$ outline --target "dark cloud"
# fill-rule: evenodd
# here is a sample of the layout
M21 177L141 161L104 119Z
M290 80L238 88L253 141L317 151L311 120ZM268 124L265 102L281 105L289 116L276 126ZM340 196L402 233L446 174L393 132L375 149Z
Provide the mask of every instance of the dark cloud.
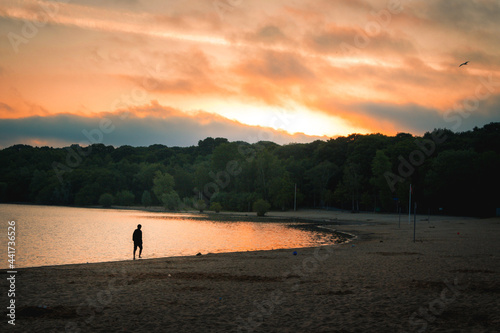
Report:
M117 146L127 145L136 146L148 146L152 144L164 144L168 146L185 146L196 145L199 140L208 137L224 137L232 141L238 141L255 142L263 140L273 141L282 144L293 142L307 142L327 138L309 136L302 134L291 135L285 132L254 126L249 126L218 116L202 112L189 116L182 116L180 112L173 112L168 118L162 118L153 116L139 117L126 113L102 114L98 117L87 117L65 114L43 117L32 117L16 119L0 119L0 147L6 147L19 143L33 144L39 142L55 143L60 146L75 143L85 145L91 143L102 143Z
M355 112L369 116L376 122L382 123L387 122L391 122L399 132L410 132L419 135L436 128L445 128L460 132L470 130L475 127L481 127L490 122L500 121L500 94L484 101L478 101L477 108L469 108L464 111L465 100L457 104L456 108L450 109L443 113L442 111L413 104L398 105L386 103L365 103L359 104L354 107Z
M478 0L474 1L466 0L455 0L451 7L449 1L445 0L437 0L429 2L425 2L425 14L428 19L439 24L448 26L452 29L458 29L468 31L479 29L489 28L493 25L498 24L498 17L500 17L500 3L495 0Z
M316 31L306 34L304 40L304 44L311 48L313 50L317 52L323 53L327 53L338 52L342 43L348 43L353 44L354 38L356 36L357 30L353 28L347 27L330 27L329 29L325 29L321 31Z
M427 28L422 30L423 38L430 40L441 40L443 43L438 45L446 50L450 51L462 61L464 57L477 62L483 62L490 63L492 58L498 58L498 54L500 50L498 46L498 31L500 31L500 2L496 0L477 0L473 1L465 0L455 0L451 6L449 1L443 0L438 0L434 1L429 1L413 2L411 6L413 10L411 14L420 21L419 26ZM441 52L444 50L437 47L436 52ZM413 36L417 39L417 34Z
M253 42L276 45L274 44L278 43L286 43L290 42L289 38L285 34L277 25L269 24L262 27L258 28L256 32L247 34L246 39Z
M79 4L84 6L93 7L116 8L124 8L130 7L128 8L133 8L139 5L141 1L139 0L72 0L71 3L74 3Z
M144 65L145 70L143 75L122 75L120 76L141 86L148 91L170 94L189 94L193 95L202 94L210 94L227 95L227 89L223 87L224 81L222 72L222 68L214 67L213 60L205 53L197 49L190 49L190 52L168 53L162 57L162 64L158 64L157 68L150 69Z
M5 103L1 102L0 103L0 111L3 110L9 112L9 113L14 111L12 107Z
M377 55L387 57L394 55L407 55L415 53L415 48L413 44L409 39L393 35L384 30L381 25L375 25L380 29L373 33L357 27L352 27L332 26L325 30L311 32L305 35L304 40L304 44L313 51L318 53L331 54L339 53L342 54L359 54L368 53L371 55Z
M446 123L438 110L423 107L415 104L399 105L384 103L363 103L355 106L355 111L363 114L368 115L376 121L383 122L389 122L393 123L395 128L400 132L422 133L430 129L445 127Z
M263 39L271 40L275 41L281 39L285 37L281 30L277 27L272 25L267 25L258 31L257 36Z
M308 67L306 59L292 53L285 52L265 51L257 57L244 61L237 69L238 73L247 76L251 76L279 81L302 81L311 79L315 76L312 70Z

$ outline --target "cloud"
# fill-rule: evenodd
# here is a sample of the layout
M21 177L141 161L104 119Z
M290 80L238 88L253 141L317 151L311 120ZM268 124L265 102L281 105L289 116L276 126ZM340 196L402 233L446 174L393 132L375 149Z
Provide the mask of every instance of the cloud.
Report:
M284 105L288 100L296 98L296 92L307 85L314 85L318 80L313 66L305 57L289 52L270 51L266 50L240 58L240 62L231 69L232 73L237 74L237 83L242 94L240 98L262 101L271 105Z
M145 70L146 74L131 76L123 75L123 77L152 92L156 92L168 94L188 94L192 95L209 94L226 95L228 92L224 85L224 76L221 69L214 66L214 61L210 56L196 48L189 49L191 50L175 53L166 54L162 59L162 63L158 63L158 68L153 70Z
M500 45L498 41L500 3L496 0L456 0L451 8L447 0L425 1L403 1L403 12L392 14L386 22L381 15L391 2L381 0L225 1L228 7L217 8L212 1L77 0L58 4L57 13L26 42L19 45L19 54L15 55L7 38L0 39L0 51L6 51L0 69L0 91L7 91L0 98L0 118L23 117L26 130L38 133L35 137L51 137L49 132L27 126L35 123L54 127L69 117L81 126L96 126L90 115L129 110L133 116L122 123L132 131L146 131L136 140L188 142L187 137L221 129L230 135L251 128L241 123L266 125L274 110L283 110L298 117L302 129L288 127L290 131L335 135L353 130L392 133L401 130L418 132L443 123L442 114L472 94L483 77L491 74L496 83L500 77ZM11 31L21 34L27 21L36 22L45 5L52 6L57 3L41 0L6 0L0 3L0 30L7 34ZM481 109L463 121L463 125L498 119L491 98L481 103ZM210 113L184 113L177 110L204 110L226 116L219 119ZM107 136L118 142L129 142L116 131ZM172 108L153 103L145 108L136 106L156 100ZM177 133L172 124L195 133ZM177 135L173 137L156 127L161 125ZM58 130L64 140L78 139ZM346 52L342 44L350 44L354 53ZM469 59L471 64L458 69L458 64ZM67 123L80 136L81 130ZM132 119L142 126L134 129ZM322 129L312 124L325 123ZM48 117L46 122L34 115ZM230 124L238 130L229 131Z
M255 31L246 34L245 39L250 42L258 44L266 45L289 44L293 43L292 39L287 36L285 32L278 26L274 24L269 23L260 27Z
M307 33L304 37L304 43L312 52L316 52L322 54L336 54L339 56L375 56L392 57L395 55L402 56L410 54L414 54L416 50L411 40L404 36L400 36L394 32L390 33L379 24L374 25L380 29L373 32L367 32L366 28L354 26L339 26L335 24L330 24L329 26L319 31L315 30ZM377 22L368 20L367 22Z
M101 7L115 9L126 7L131 7L133 8L140 4L141 0L73 0L70 2L86 6L99 7Z
M302 82L302 81L314 78L314 73L305 65L306 61L299 56L292 53L265 51L239 65L237 70L242 74L246 76L254 76L260 79L264 79L278 82L287 81Z
M103 113L94 117L86 117L69 114L62 114L44 117L33 117L14 119L0 119L0 146L7 147L17 143L34 144L45 143L59 146L77 143L84 145L91 143L102 143L117 146L127 145L136 146L148 146L154 144L164 144L170 146L186 146L195 145L201 139L208 137L225 137L232 141L238 141L255 142L263 140L273 141L282 144L293 142L309 142L319 139L328 139L324 137L318 137L301 134L291 135L285 132L257 126L248 126L216 115L201 111L193 112L186 114L173 108L163 107L157 104L134 109L129 112Z
M200 24L198 20L187 20L195 24L180 29L169 20L156 13L157 8L149 8L149 12L145 11L139 12L135 9L126 11L124 7L108 9L108 6L100 7L87 6L71 3L53 2L47 3L40 1L28 0L21 5L11 0L8 4L0 4L0 15L11 19L36 22L42 21L44 26L47 24L52 25L70 27L76 27L82 29L95 31L133 35L175 40L205 44L226 45L230 44L224 38L206 33L206 26L214 26L211 21L216 14L210 15L206 24Z
M498 21L497 19L500 15L500 4L494 0L477 0L473 1L463 0L456 0L453 6L449 6L449 2L445 0L435 0L435 1L423 3L415 7L418 12L428 20L452 30L468 33L472 30L487 29L494 27L498 27Z
M10 113L14 112L14 109L12 107L5 103L0 102L0 114L4 113L3 112L2 110L7 111L5 112Z
M384 103L363 103L356 105L352 105L352 110L371 119L375 128L392 126L394 132L408 132L420 135L435 128L443 128L452 129L458 131L466 131L483 125L490 122L500 121L500 94L484 101L479 101L477 108L470 108L464 112L460 109L450 109L443 113L441 110L429 108L414 104L408 104L400 105ZM457 105L465 106L467 102L465 100Z

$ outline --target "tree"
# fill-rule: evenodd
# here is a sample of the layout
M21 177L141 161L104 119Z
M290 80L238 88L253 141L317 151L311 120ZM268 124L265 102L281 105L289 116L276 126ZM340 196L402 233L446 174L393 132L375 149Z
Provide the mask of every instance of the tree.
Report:
M99 198L99 204L106 208L110 208L114 201L114 199L112 195L108 193L103 193Z
M46 172L36 169L33 173L33 174L30 185L29 184L30 192L30 199L33 201L37 202L37 200L36 199L40 191L48 185L48 176ZM41 203L43 202L38 202Z
M391 172L392 165L389 159L386 155L384 151L378 150L372 162L372 171L373 177L370 179L370 183L373 187L375 192L375 200L374 206L375 210L379 204L380 206L386 210L390 210L391 200L391 193L390 188L385 177L385 172Z
M467 150L449 150L439 154L432 162L431 170L428 172L425 184L428 194L434 204L444 208L448 213L452 208L456 213L463 214L471 214L472 208L480 205L480 200L485 200L481 197L486 196L487 190L481 190L478 178L482 177L481 172L477 169L478 161L480 161L480 155L475 152ZM487 188L489 184L494 182L494 178L489 175L489 179L485 180L482 185ZM482 166L481 169L485 169L488 166Z
M212 202L209 209L216 212L217 213L219 213L222 209L222 208L221 204L217 202L213 202L213 204Z
M3 182L0 182L0 202L4 202L6 201L7 187L7 183Z
M145 190L142 195L141 201L143 206L146 207L147 207L151 206L152 202L152 200L151 195L149 191Z
M162 202L165 209L173 211L179 209L179 206L181 201L178 195L175 191L174 192L173 190L166 193L163 193L161 198L161 202Z
M131 206L133 205L135 200L135 196L131 191L127 190L122 190L117 193L115 197L116 201L115 199L116 204L123 206Z
M360 166L357 164L351 162L345 165L344 172L344 183L351 197L352 207L352 212L358 212L359 210L360 191L361 187L361 182L362 178L360 172Z
M157 171L153 180L153 191L158 199L163 205L165 209L172 210L178 210L180 203L180 198L177 193L174 189L175 183L173 176L168 173L164 173L160 171Z
M318 199L324 202L325 198L326 191L329 181L334 174L338 172L338 167L333 163L329 161L323 161L312 168L306 171L306 177L310 182L312 186L313 190L313 194L314 204L316 207L316 200Z
M215 149L220 144L228 142L228 140L224 138L218 138L214 139L211 137L207 137L207 138L203 140L199 140L198 145L198 147L200 154L204 155L211 154L214 148Z
M76 193L75 198L75 205L80 206L87 206L96 204L98 201L99 197L98 193L102 192L100 186L96 183L91 183L93 184L88 184L83 187Z
M500 184L500 123L493 123L469 131L456 133L449 130L435 129L421 137L406 133L400 133L394 136L354 134L325 141L318 140L310 143L281 145L263 141L256 143L230 142L222 138L208 138L191 147L167 147L159 144L146 147L123 146L118 148L97 143L84 149L78 145L62 148L36 147L16 145L0 150L0 201L87 206L99 204L100 194L114 193L118 204L131 204L139 198L143 205L159 204L168 209L180 209L179 197L186 198L181 207L194 207L199 198L206 203L218 201L225 210L251 211L253 203L260 199L266 200L275 208L287 209L293 202L293 185L297 183L297 203L310 206L331 205L354 210L377 208L391 212L396 204L391 199L396 196L405 211L408 206L408 191L410 182L414 191L411 201L417 201L419 212L436 211L442 206L447 214L494 216L500 197L496 190Z
M153 185L153 179L155 178L156 172L160 171L165 172L166 170L165 166L161 164L157 163L150 164L144 163L139 164L139 171L135 174L133 179L133 183L140 191L152 189Z
M265 215L269 210L271 206L268 202L262 199L260 199L253 203L253 212L254 210L257 214L257 216L265 216Z
M289 176L286 171L285 174L280 177L275 177L277 178L272 179L269 185L269 195L271 199L274 206L284 211L286 207L293 201L294 193L294 184L290 181Z
M254 181L254 191L260 194L261 198L267 199L271 198L270 192L271 188L271 184L274 179L283 179L285 183L288 177L286 170L282 162L277 159L267 148L258 153L257 157L251 164L255 173L253 177ZM260 143L260 147L265 146L264 143ZM273 145L266 145L273 149Z
M198 209L200 213L204 213L203 212L206 207L206 204L204 200L201 199L199 200L195 203L195 208L197 208Z
M161 202L162 195L174 190L174 186L175 184L174 179L170 174L161 172L162 171L156 171L155 176L153 180L153 187L152 189L154 193L160 202Z
M221 171L225 171L229 163L233 161L236 161L241 158L241 154L238 151L238 145L234 143L222 143L213 150L212 157L212 166L214 173L220 172Z
M213 182L209 175L210 171L210 167L207 161L197 163L194 167L195 168L194 177L194 181L195 189L198 193L194 193L197 197L200 193L210 200L210 195L213 193L208 190L207 185Z
M192 191L194 187L193 179L194 177L191 168L176 166L174 175L175 191L178 193L180 197L184 197L192 195L193 193Z

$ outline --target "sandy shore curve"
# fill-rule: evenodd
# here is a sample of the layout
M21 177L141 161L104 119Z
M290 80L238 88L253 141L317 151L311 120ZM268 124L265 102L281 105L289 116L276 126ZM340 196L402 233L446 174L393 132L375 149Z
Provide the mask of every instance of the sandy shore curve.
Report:
M481 219L438 216L417 216L416 242L413 242L413 223L408 224L408 216L403 216L399 227L399 216L390 214L348 213L316 210L293 212L270 212L269 217L305 218L321 221L329 228L355 235L356 239L344 244L311 248L216 254L197 256L19 269L16 278L16 326L9 325L5 309L1 331L30 332L496 332L500 331L500 241L500 218ZM2 292L8 290L7 272L2 270Z

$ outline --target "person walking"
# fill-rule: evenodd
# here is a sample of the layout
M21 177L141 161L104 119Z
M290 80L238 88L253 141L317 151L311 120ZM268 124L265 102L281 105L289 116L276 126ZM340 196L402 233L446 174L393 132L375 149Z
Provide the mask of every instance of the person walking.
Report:
M134 243L133 259L135 260L135 256L137 248L139 248L139 258L141 258L141 256L143 248L142 237L142 233L141 229L142 227L140 223L137 227L137 229L133 232L133 236L132 239Z

